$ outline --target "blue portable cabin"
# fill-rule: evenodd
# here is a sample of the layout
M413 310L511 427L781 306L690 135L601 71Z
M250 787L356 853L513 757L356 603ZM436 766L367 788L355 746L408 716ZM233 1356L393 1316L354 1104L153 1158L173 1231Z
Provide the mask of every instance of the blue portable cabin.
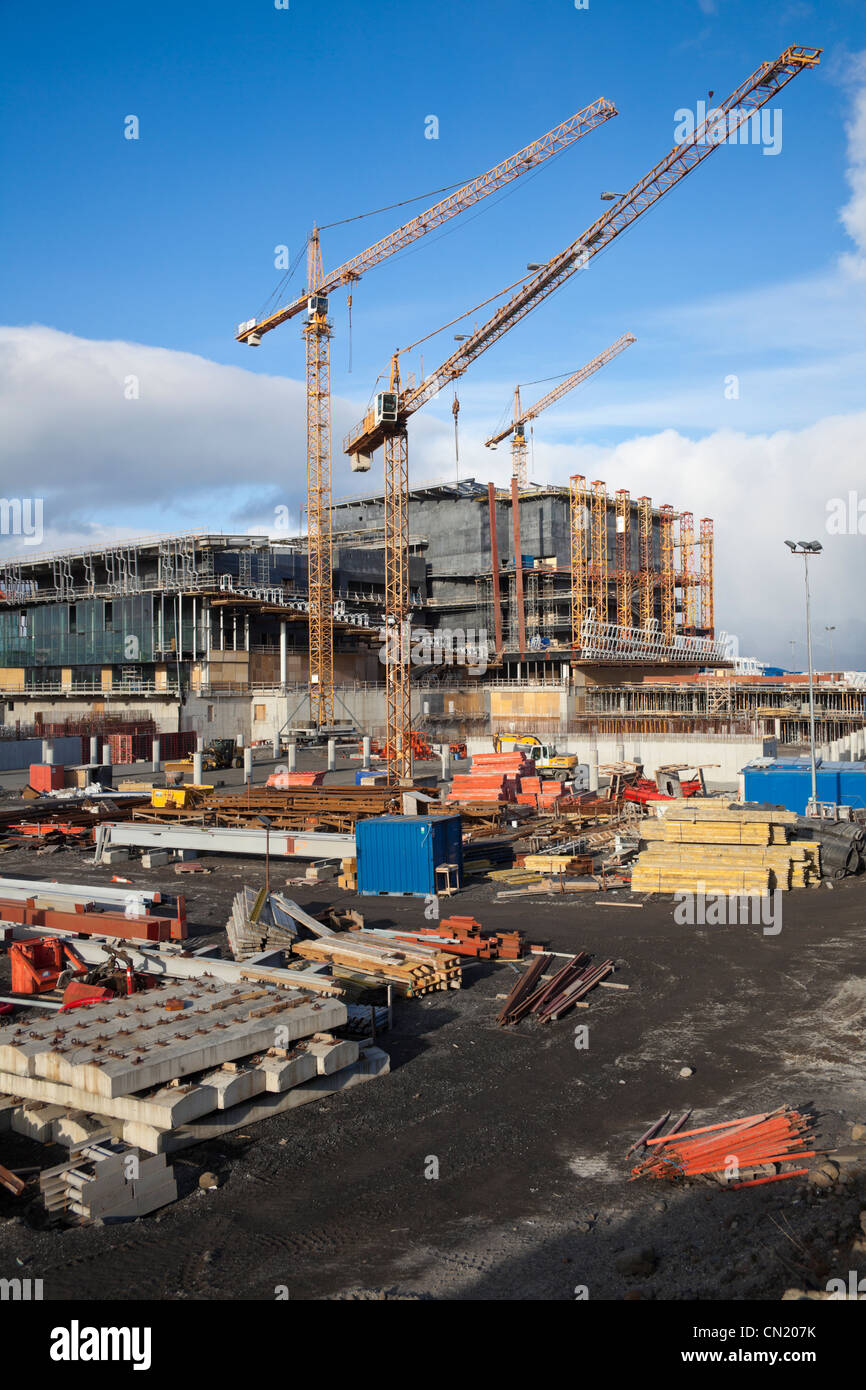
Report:
M387 894L426 897L437 893L436 869L445 864L456 865L456 886L463 887L462 823L459 814L416 816L389 815L357 821L355 829L358 891L360 895Z

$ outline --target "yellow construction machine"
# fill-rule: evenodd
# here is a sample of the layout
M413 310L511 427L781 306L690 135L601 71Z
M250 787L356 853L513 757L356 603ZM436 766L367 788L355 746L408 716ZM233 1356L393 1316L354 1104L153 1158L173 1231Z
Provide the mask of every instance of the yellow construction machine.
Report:
M522 751L535 765L539 773L546 772L561 780L565 780L574 774L578 764L577 756L570 754L558 754L555 745L545 744L535 735L528 734L514 736L494 735L494 752Z

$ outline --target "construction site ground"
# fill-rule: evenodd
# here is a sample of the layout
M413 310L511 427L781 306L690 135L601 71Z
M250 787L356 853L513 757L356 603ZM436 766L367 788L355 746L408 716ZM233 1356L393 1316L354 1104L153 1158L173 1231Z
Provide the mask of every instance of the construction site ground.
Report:
M798 1180L737 1192L629 1181L628 1147L660 1114L694 1108L699 1125L789 1104L821 1112L822 1135L848 1148L851 1123L866 1120L866 978L863 928L866 882L853 880L784 895L782 930L766 936L759 926L691 927L674 923L671 899L632 899L628 893L495 900L495 886L482 883L443 903L443 911L474 915L488 928L518 929L553 950L616 958L626 991L598 988L585 1008L551 1024L497 1028L495 1017L520 965L469 962L462 990L395 1002L393 1031L379 1040L391 1055L391 1075L175 1157L179 1202L135 1223L64 1229L48 1225L39 1205L0 1190L0 1274L44 1279L45 1299L273 1299L279 1285L294 1299L363 1298L571 1300L584 1285L591 1300L778 1299L787 1287L823 1288L829 1273L859 1267L850 1251L865 1193L861 1177L818 1193ZM261 861L210 858L208 875L165 878L167 889L186 892L191 928L199 942L220 941L233 893L264 878ZM311 912L335 902L361 909L370 924L423 924L423 902L408 898L357 898L321 884L287 890ZM113 869L92 866L75 850L46 856L16 851L2 856L5 875L110 883ZM4 1162L14 1168L47 1163L43 1147L12 1134L4 1136ZM154 886L160 876L132 863L124 873L134 884ZM219 1188L204 1192L197 1182L204 1170L218 1175ZM272 863L272 884L302 870ZM575 1028L588 1026L588 1047L576 1047Z

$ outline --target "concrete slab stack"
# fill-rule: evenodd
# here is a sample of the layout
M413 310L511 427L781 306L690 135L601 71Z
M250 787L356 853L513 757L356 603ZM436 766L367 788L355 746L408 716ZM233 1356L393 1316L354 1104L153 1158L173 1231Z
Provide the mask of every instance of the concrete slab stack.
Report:
M339 999L298 989L203 979L163 982L147 992L0 1029L0 1097L15 1129L43 1142L80 1143L107 1135L155 1154L196 1142L193 1126L204 1120L211 1135L317 1097L326 1076L333 1090L388 1071L388 1058L377 1049L362 1056L357 1041L336 1039L330 1031L347 1023L347 1008Z

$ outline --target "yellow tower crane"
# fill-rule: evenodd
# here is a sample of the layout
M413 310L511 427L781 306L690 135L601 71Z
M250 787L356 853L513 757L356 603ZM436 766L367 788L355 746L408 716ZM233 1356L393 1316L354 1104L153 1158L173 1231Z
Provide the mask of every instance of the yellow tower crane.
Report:
M307 247L307 288L302 296L259 320L249 319L237 327L236 341L258 347L263 336L291 318L305 313L307 428L307 496L309 571L309 685L311 718L319 728L334 724L333 628L330 417L330 343L329 296L340 287L353 285L362 274L501 188L556 155L618 113L614 105L601 97L505 160L463 186L327 275L323 273L319 232L314 228ZM370 466L362 460L352 462L354 471L363 471Z
M485 445L493 449L511 434L512 440L512 475L520 487L526 483L526 465L527 447L525 429L526 424L538 417L543 411L584 382L636 341L632 334L626 333L589 362L555 386L526 411L521 409L520 384L515 387L513 420L508 426L486 440Z
M412 767L409 645L408 538L408 420L445 386L459 378L480 355L598 254L718 147L713 135L724 121L728 138L800 72L819 63L821 50L791 45L775 59L762 64L681 143L676 146L577 239L550 260L480 327L461 341L457 349L418 385L401 392L397 352L392 360L389 390L375 395L372 409L344 440L344 449L356 467L368 468L375 449L385 445L385 520L386 570L393 578L387 588L386 623L395 638L386 667L387 737L395 755L389 764L391 780L408 779Z

